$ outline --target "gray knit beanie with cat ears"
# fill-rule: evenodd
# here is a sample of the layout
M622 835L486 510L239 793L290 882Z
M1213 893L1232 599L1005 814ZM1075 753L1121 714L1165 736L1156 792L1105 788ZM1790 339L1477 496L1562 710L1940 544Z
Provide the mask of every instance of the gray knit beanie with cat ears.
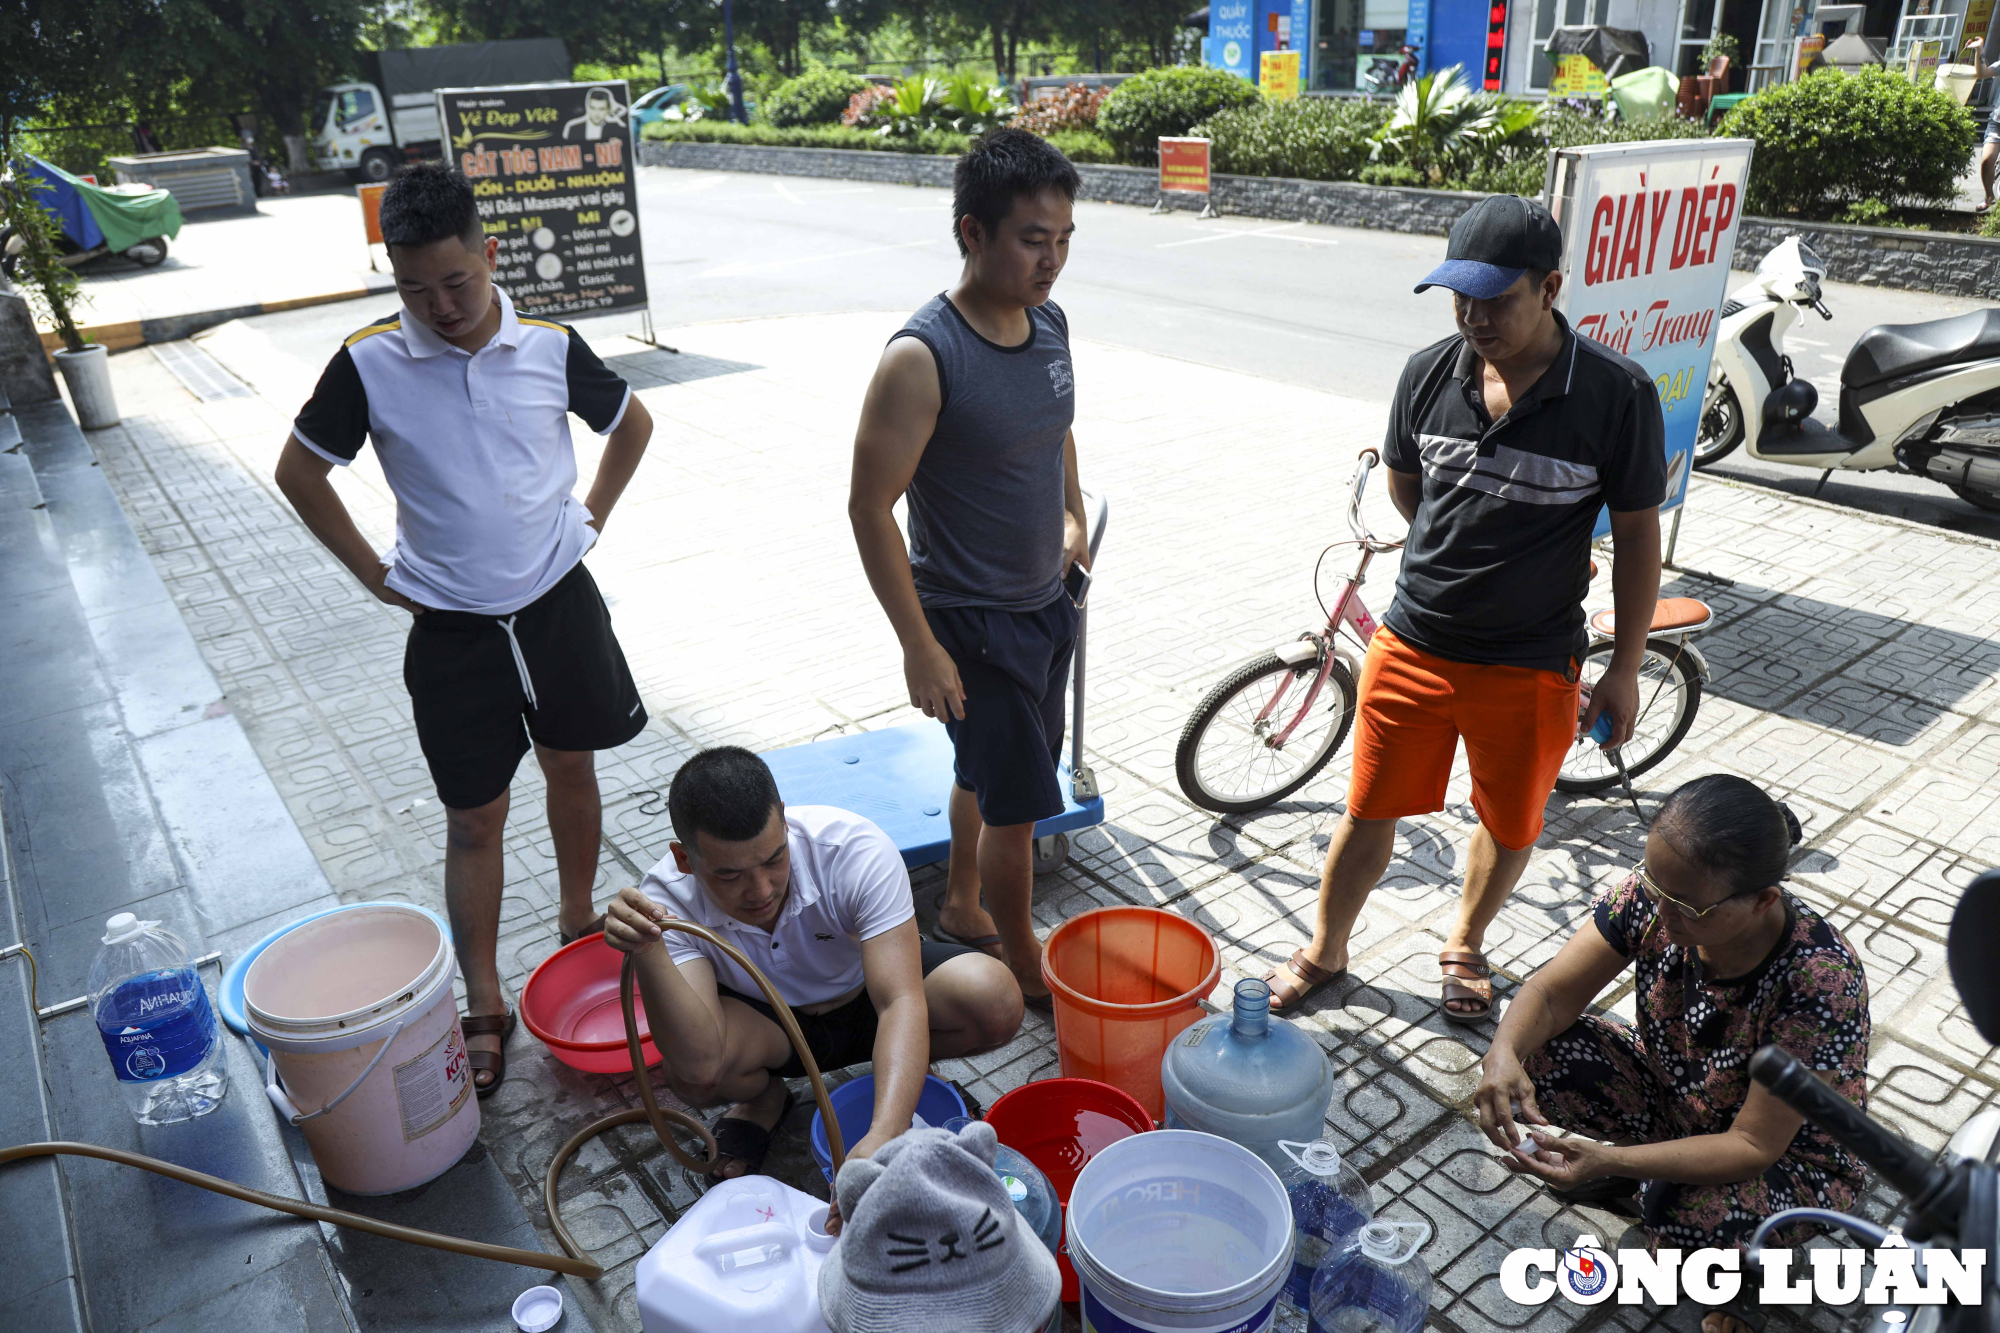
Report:
M1057 1263L1019 1215L993 1167L998 1139L989 1124L975 1121L955 1134L943 1129L911 1130L885 1145L870 1159L849 1159L840 1170L835 1188L845 1225L820 1274L821 1313L832 1333L909 1333L913 1330L950 1329L955 1333L1035 1333L1049 1317L1061 1290Z

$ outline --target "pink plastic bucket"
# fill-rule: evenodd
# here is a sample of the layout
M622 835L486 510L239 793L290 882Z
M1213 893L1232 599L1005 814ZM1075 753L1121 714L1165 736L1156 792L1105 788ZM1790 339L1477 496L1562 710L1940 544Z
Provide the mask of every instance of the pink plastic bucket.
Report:
M306 921L269 945L244 976L245 1011L251 1034L271 1051L265 1090L276 1109L302 1131L326 1184L349 1193L374 1196L409 1189L439 1175L459 1160L476 1137L481 1122L452 991L455 966L449 942L429 914L398 904L367 904Z

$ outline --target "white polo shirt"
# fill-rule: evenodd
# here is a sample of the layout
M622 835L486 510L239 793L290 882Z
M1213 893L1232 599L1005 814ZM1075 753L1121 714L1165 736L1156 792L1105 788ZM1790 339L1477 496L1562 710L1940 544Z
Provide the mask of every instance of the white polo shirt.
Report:
M644 876L640 890L675 916L707 927L731 942L761 969L790 1006L818 1004L852 992L864 983L861 944L915 917L910 878L895 844L879 827L860 815L829 806L787 806L785 811L791 862L790 891L779 918L768 932L734 919L717 908L692 874L681 873L670 855ZM721 986L760 1000L764 993L745 972L706 941L669 931L664 940L675 965L707 957Z
M353 334L329 363L292 432L308 449L338 466L350 463L371 435L388 484L398 503L395 545L384 557L389 587L425 607L505 616L533 602L571 570L596 539L585 507L573 495L577 471L567 412L574 411L601 435L622 421L631 390L573 330L555 322L517 317L511 298L496 286L501 327L486 345L470 355L400 311Z

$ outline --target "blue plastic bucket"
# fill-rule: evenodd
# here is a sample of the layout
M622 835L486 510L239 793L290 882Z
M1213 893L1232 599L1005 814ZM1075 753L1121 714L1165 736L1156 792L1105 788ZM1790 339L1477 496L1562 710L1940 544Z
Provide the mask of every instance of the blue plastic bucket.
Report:
M409 907L426 915L436 924L448 945L452 938L449 926L443 917L429 909L406 903L369 902L342 905L307 914L277 928L246 949L223 973L218 993L218 1013L227 1027L251 1040L261 1057L268 1054L267 1048L250 1035L244 997L244 981L250 967L264 951L285 934L308 923L336 913L365 907L388 906Z
M844 1145L850 1146L866 1136L872 1124L874 1112L874 1082L872 1074L864 1074L829 1090L828 1096L839 1124ZM948 1082L928 1074L915 1112L929 1127L942 1128L951 1119L966 1116L966 1108L962 1098ZM830 1185L834 1178L831 1154L822 1114L816 1110L811 1126L810 1143L812 1155Z

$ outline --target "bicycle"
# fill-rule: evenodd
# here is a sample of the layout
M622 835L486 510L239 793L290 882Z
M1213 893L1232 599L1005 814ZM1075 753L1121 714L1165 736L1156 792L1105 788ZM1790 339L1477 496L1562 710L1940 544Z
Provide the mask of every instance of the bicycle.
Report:
M1359 661L1340 637L1344 630L1364 651L1379 625L1359 595L1373 557L1404 545L1374 537L1360 513L1368 475L1380 461L1377 449L1360 454L1345 518L1354 537L1325 547L1319 561L1339 546L1357 545L1360 557L1330 603L1320 598L1326 626L1245 661L1205 695L1185 725L1176 749L1176 777L1183 792L1195 806L1219 814L1253 814L1299 789L1322 770L1350 731L1358 696ZM1710 670L1691 640L1713 620L1709 607L1694 598L1668 598L1657 602L1640 670L1641 706L1630 740L1616 749L1605 749L1588 736L1579 736L1557 778L1556 789L1575 794L1594 793L1624 782L1658 765L1687 736ZM1608 667L1614 647L1615 612L1604 609L1590 618L1591 641L1579 663L1580 705L1587 710L1591 688ZM1313 574L1317 598L1319 565Z

